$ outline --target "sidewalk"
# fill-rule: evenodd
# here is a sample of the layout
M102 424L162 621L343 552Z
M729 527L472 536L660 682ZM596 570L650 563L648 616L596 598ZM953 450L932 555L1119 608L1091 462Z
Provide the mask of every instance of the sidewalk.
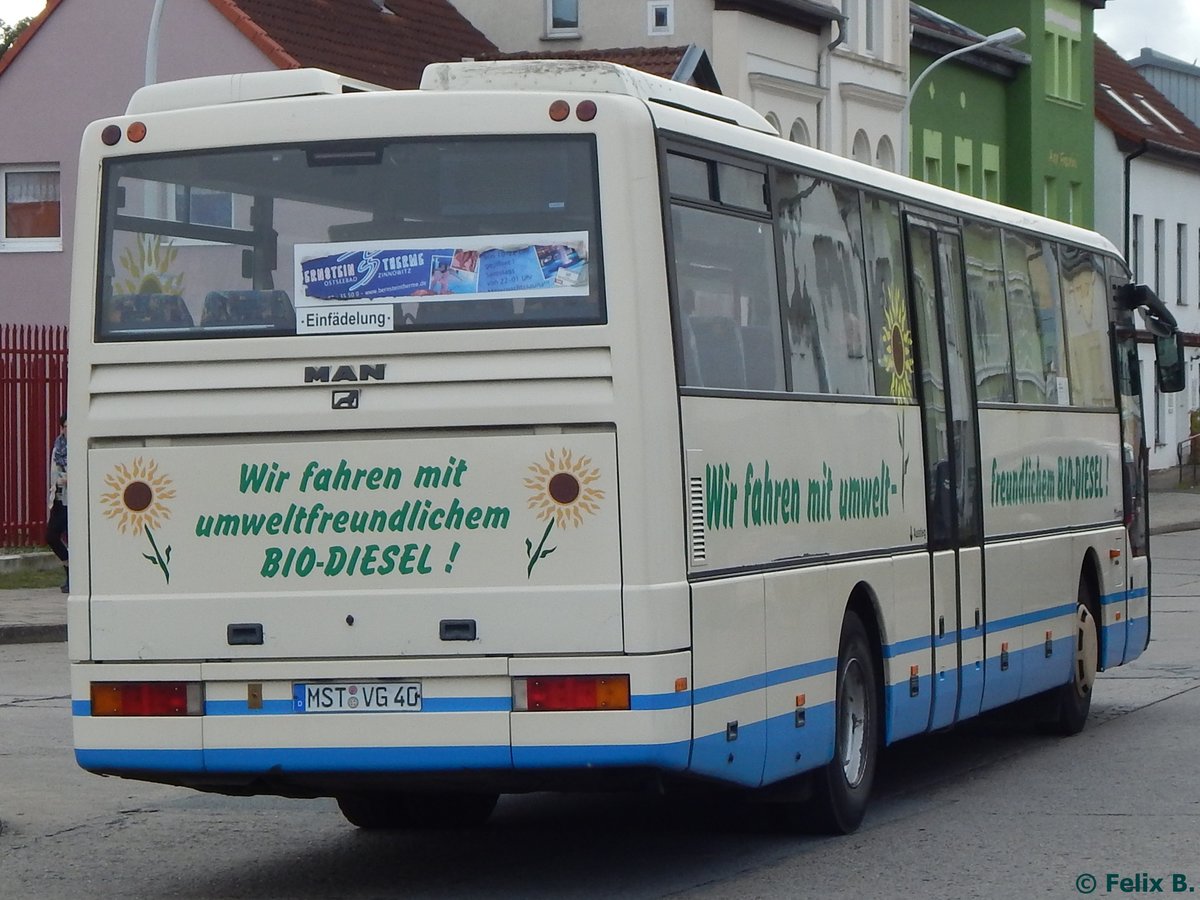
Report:
M0 644L59 642L65 641L67 596L57 588L21 589L0 591ZM1200 529L1200 487L1190 487L1191 469L1185 469L1182 485L1178 468L1151 473L1151 533L1155 534ZM0 568L30 563L8 557L0 557ZM47 560L41 559L35 563L43 566Z

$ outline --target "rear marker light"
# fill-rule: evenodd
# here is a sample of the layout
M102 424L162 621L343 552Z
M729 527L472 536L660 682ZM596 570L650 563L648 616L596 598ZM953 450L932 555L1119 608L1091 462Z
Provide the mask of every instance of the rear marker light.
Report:
M570 115L570 105L564 100L560 99L552 102L549 108L549 115L552 120L556 122L564 121Z
M588 122L594 119L597 113L597 107L595 102L591 100L584 100L579 103L576 108L576 115L579 120L584 122Z
M203 714L203 696L202 685L197 682L98 682L91 685L91 715L99 717L113 716L130 717L153 717L198 716Z
M108 146L114 146L121 140L122 132L120 126L114 124L110 124L103 129L101 135L101 139L104 144Z
M137 143L142 141L146 136L147 130L145 124L139 121L135 121L129 125L126 131L126 135L131 142Z
M630 709L630 684L628 675L582 675L578 676L542 676L513 678L513 707L515 711L569 711Z

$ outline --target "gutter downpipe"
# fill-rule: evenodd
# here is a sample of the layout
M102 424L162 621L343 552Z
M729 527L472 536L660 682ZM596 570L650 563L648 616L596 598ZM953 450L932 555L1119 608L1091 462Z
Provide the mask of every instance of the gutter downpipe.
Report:
M824 69L824 85L829 91L822 113L818 118L818 128L819 132L823 130L824 134L818 133L815 146L820 149L826 149L830 152L835 152L832 146L824 147L823 142L827 137L831 139L833 128L833 116L832 53L835 49L846 41L846 24L849 18L843 14L837 14L833 21L837 22L837 37L831 40L826 46L823 52L824 64L818 67Z
M1149 147L1148 141L1143 140L1139 148L1124 157L1124 257L1132 272L1136 267L1136 261L1130 261L1131 221L1131 170L1133 161L1148 151Z

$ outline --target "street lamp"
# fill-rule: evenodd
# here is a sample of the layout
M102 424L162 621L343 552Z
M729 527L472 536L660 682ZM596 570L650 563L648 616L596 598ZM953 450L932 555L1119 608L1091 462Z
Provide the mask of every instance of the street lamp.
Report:
M904 167L903 174L911 175L909 128L910 107L919 87L928 75L938 66L952 59L980 49L986 46L1015 44L1025 39L1026 35L1022 29L1014 26L992 34L973 44L957 49L934 60L918 77L911 87L902 109L901 134L901 160Z
M144 81L145 85L154 84L157 80L158 46L161 17L165 0L155 0L155 4L152 12L147 41Z

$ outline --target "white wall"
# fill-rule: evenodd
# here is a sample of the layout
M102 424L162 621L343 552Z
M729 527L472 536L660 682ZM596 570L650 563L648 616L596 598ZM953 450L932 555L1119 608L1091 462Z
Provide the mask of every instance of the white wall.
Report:
M1142 218L1142 237L1136 258L1131 237L1129 262L1138 280L1155 288L1185 332L1200 333L1200 207L1195 198L1200 195L1200 165L1192 167L1145 153L1133 161L1130 174L1130 214ZM1153 378L1153 346L1148 344L1141 348L1147 439L1152 470L1177 465L1176 444L1190 436L1189 412L1197 407L1200 390L1200 348L1188 348L1188 385L1181 394L1156 396ZM1124 218L1125 158L1108 127L1096 123L1096 228L1122 250L1125 245ZM1155 264L1155 220L1161 220L1162 225L1157 268ZM1179 251L1180 227L1184 236L1182 258ZM1182 293L1179 277L1182 262Z

